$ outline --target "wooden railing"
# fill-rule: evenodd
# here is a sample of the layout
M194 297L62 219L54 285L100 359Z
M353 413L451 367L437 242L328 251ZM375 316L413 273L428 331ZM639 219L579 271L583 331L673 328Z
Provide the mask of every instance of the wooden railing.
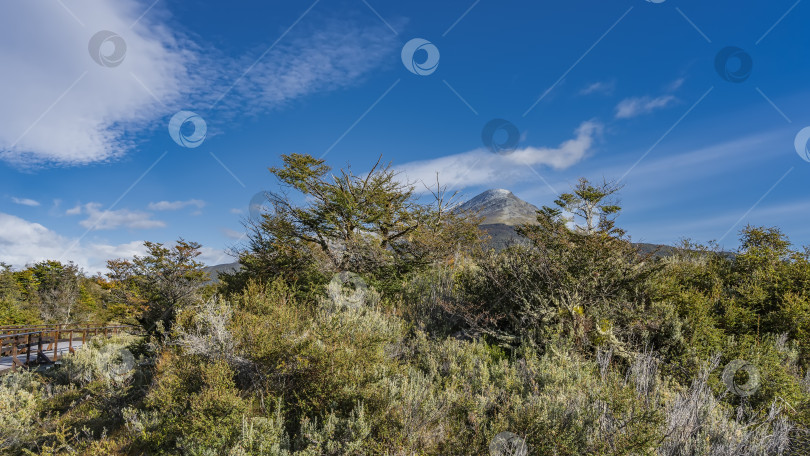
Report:
M29 366L36 363L53 363L59 358L59 342L68 341L68 353L74 353L73 343L80 337L82 345L92 338L101 335L108 337L125 331L130 332L136 331L136 327L128 325L94 325L84 326L72 324L62 325L6 326L0 326L0 357L11 356L11 369L5 369L13 371L22 366ZM18 359L25 353L25 363Z
M15 334L24 332L56 330L66 330L71 328L75 328L79 329L84 328L102 328L109 325L105 324L82 322L74 322L76 323L54 324L26 325L0 325L0 335Z

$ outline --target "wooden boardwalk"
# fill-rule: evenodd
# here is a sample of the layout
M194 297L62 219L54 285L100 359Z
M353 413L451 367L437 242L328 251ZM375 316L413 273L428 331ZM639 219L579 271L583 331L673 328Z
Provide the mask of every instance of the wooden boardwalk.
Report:
M4 371L12 369L13 365L13 356L6 356L0 357L0 374L4 373ZM65 355L70 353L69 341L61 341L57 349L58 358L60 359ZM21 353L17 355L18 365L25 365L27 356L27 353ZM72 348L74 351L81 348L82 344L81 340L73 341ZM44 350L44 354L50 359L54 350L51 348L47 350ZM36 359L37 347L32 347L31 355L31 359Z
M131 331L135 327L124 325L96 325L84 323L75 324L23 326L0 326L0 375L22 367L40 364L49 364L57 361L67 354L71 353L80 348L93 337L107 337L125 331Z

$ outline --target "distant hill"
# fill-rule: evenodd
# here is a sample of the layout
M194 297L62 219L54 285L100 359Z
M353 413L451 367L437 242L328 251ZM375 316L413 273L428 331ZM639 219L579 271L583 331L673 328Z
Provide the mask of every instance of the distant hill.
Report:
M458 210L476 213L484 219L479 227L491 236L490 244L498 250L502 249L514 242L526 242L515 231L515 226L528 223L536 223L536 215L537 207L519 198L510 191L503 189L490 189L479 194L459 206Z
M536 212L539 208L515 196L511 191L503 189L490 189L476 196L458 207L458 210L474 212L485 218L481 225L503 225L514 226L526 223L536 223Z
M227 272L233 272L241 269L241 265L237 262L234 263L222 264L211 266L204 267L203 270L208 273L211 279L211 282L217 282L220 273Z
M459 206L459 210L466 210L476 213L485 218L479 227L491 236L490 245L499 251L510 244L527 242L515 232L515 227L522 224L536 224L536 213L538 207L519 198L510 191L503 189L491 189L483 192ZM646 243L634 243L640 254L661 257L673 256L679 250L674 246ZM723 252L728 256L733 257L733 253Z

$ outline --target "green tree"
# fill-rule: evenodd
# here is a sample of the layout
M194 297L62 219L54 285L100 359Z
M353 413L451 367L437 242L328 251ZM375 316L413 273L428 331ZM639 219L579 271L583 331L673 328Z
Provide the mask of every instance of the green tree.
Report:
M231 287L241 288L246 278L266 279L281 277L291 282L317 282L337 271L348 271L393 279L451 256L460 248L475 244L479 237L476 220L468 215L451 211L443 188L438 185L432 193L432 203L420 203L414 192L416 186L402 182L390 165L381 165L379 160L368 173L357 175L349 168L330 175L330 168L321 160L307 155L282 155L284 167L269 169L284 188L284 192L267 194L272 211L256 223L248 223L248 247L238 253L244 269L241 273L223 277ZM296 204L288 194L291 189L307 202L301 205Z
M741 245L726 277L726 289L731 293L723 303L723 324L731 332L738 335L749 334L759 336L766 332L776 335L784 333L797 340L807 358L810 347L807 337L810 332L810 257L807 250L801 251L792 250L789 238L776 227L758 227L749 225L742 230L740 236Z
M31 324L39 322L39 316L36 310L27 306L23 298L22 288L17 279L17 274L10 265L0 262L0 324L4 325L17 324Z
M42 319L54 323L71 323L77 318L76 313L79 303L81 284L84 276L79 267L72 263L64 264L57 261L44 261L27 268L32 272L36 285L36 297Z
M612 234L623 234L625 231L615 231L615 219L622 209L612 197L624 187L612 181L605 181L598 185L591 184L586 178L580 178L577 184L570 193L562 193L555 202L559 209L543 208L546 213L558 215L562 213L572 214L566 220L574 224L574 229L591 235L597 231Z
M119 297L130 305L143 307L143 311L138 319L141 324L149 333L161 326L166 332L172 327L178 310L195 302L200 296L201 287L208 279L208 275L202 269L205 265L195 260L200 254L200 244L179 239L173 247L164 247L162 243L144 242L148 254L144 256L136 256L131 260L112 260L107 263L110 279L119 283L119 287L113 290Z

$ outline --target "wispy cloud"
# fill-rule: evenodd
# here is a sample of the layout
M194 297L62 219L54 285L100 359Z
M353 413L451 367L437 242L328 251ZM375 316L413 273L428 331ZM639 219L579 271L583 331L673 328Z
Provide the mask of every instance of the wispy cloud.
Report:
M573 138L564 142L557 147L529 147L518 149L509 153L496 154L484 149L479 149L429 160L406 163L396 167L407 180L428 183L435 182L437 173L441 183L455 189L496 184L501 187L537 178L531 167L548 167L558 170L562 170L580 162L591 152L597 137L602 129L601 124L593 121L586 121L578 127Z
M234 230L227 228L223 228L222 231L223 234L230 239L236 240L240 240L245 236L244 233Z
M611 95L615 91L616 85L616 81L598 81L600 82L595 82L587 86L580 91L580 95L602 94L607 95Z
M23 198L13 197L10 199L16 204L32 207L36 207L41 205L39 202L35 200L27 198Z
M139 211L131 211L127 209L104 211L101 204L92 202L84 205L76 207L66 212L70 215L86 214L87 218L79 222L81 226L93 230L109 230L121 228L136 229L144 229L161 228L166 226L165 222L158 220L153 220L151 213Z
M656 242L673 243L684 237L684 233L688 233L692 239L702 242L720 239L730 228L735 227L731 232L723 241L722 248L731 249L739 245L738 238L739 231L747 224L758 226L778 226L786 232L807 233L807 227L795 218L796 213L806 213L810 208L810 200L781 203L765 204L752 210L741 222L740 217L748 211L748 205L714 212L702 217L697 217L687 220L681 217L665 218L642 222L637 226L638 232L643 232L645 241Z
M775 155L761 153L792 132L786 128L744 136L699 147L684 147L680 145L662 146L661 150L638 165L636 171L627 177L627 185L622 192L622 197L632 204L633 210L647 210L682 201L685 192L702 190L695 184L701 181L716 181L719 176L742 171L774 159ZM568 188L579 177L616 179L624 173L645 150L627 150L623 155L598 156L568 172L556 173L548 177L550 184L557 189ZM516 187L528 195L531 201L551 202L545 198L555 196L548 192L547 186L530 183L526 187ZM783 152L787 156L796 152L788 150Z
M651 113L658 110L663 109L677 102L677 98L672 95L665 95L654 98L646 97L628 98L622 101L617 105L615 118L620 119L624 119L636 117L642 115Z
M682 87L685 82L685 78L681 77L672 82L667 86L667 90L671 92L673 92L677 90Z
M0 99L4 100L0 114L0 159L23 166L43 165L78 165L116 159L134 147L138 132L165 121L182 107L195 106L213 116L212 108L216 103L216 115L249 114L277 108L301 97L350 85L386 61L385 57L400 45L390 31L376 21L365 23L338 20L326 21L311 14L266 55L259 59L270 44L253 45L240 56L227 55L208 44L193 41L176 28L157 21L165 16L154 11L129 28L152 1L121 0L114 2L71 2L71 10L85 27L70 19L58 5L50 2L14 2L6 5L0 20L0 51L4 71L0 72ZM126 53L121 65L109 68L98 65L88 54L88 39L99 30L110 30L126 41Z
M379 66L401 45L390 32L380 24L365 26L358 23L332 20L312 28L300 25L302 33L287 38L256 62L256 53L250 53L236 59L226 59L219 63L230 69L219 76L221 85L210 90L209 94L218 97L231 86L232 81L239 81L219 104L219 108L240 113L257 113L285 106L288 102L315 92L334 90L351 85ZM243 70L254 64L253 68L243 76Z
M192 206L201 209L206 205L205 201L196 199L193 199L185 201L172 201L174 202L167 201L153 202L148 204L148 209L158 211L173 211L182 209L186 207Z

